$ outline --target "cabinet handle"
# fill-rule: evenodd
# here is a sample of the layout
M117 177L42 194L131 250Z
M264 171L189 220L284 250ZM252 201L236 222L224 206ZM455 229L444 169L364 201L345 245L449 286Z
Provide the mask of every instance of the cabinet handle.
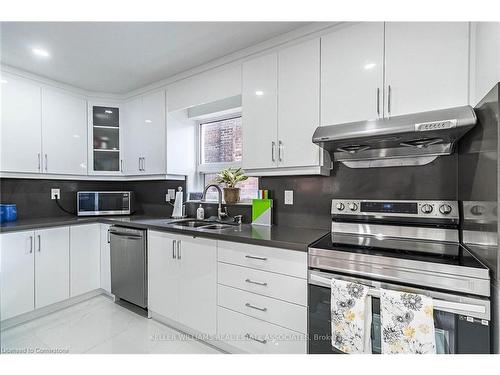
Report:
M280 140L278 143L279 147L278 145L278 158L279 162L282 162L283 158L282 154L283 152L283 142Z
M138 170L141 171L142 171L141 164L141 159L143 158L139 157L138 160Z
M265 339L259 339L250 335L248 332L246 335L245 333L245 338L247 338L260 343L262 344L266 344L267 342L267 340Z
M141 158L143 159L143 169L141 170L145 171L146 169L145 161L145 157Z
M263 286L267 286L267 283L265 282L254 281L252 280L247 278L245 281L245 282L258 285Z
M33 252L33 236L29 236L30 242L30 248L29 253L32 254Z
M274 141L272 141L272 162L275 162L275 149L276 145Z
M46 153L45 155L45 170L47 173L48 169L48 157Z
M176 259L176 242L178 241L174 240L172 242L172 258L175 259Z
M245 258L252 259L260 260L265 261L268 259L266 257L262 257L250 255L245 255Z
M110 243L110 229L108 229L107 232L107 243Z
M181 257L181 240L178 240L177 243L177 259L179 259L180 261Z
M263 307L263 308L255 306L249 303L246 303L245 305L246 307L261 311L265 312L266 310L267 312L267 308Z
M376 104L377 110L377 114L379 118L380 116L380 88L377 88Z
M40 173L41 169L41 154L39 153L37 154L38 158L38 170Z
M41 235L36 236L38 237L38 252L41 252Z
M120 162L120 172L124 173L123 172L123 159L121 159Z
M388 113L390 117L391 114L391 104L392 90L391 85L388 85Z

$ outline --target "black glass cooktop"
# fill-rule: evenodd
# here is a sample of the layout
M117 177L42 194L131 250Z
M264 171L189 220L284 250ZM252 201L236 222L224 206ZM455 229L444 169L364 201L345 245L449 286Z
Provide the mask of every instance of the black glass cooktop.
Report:
M311 248L339 251L376 256L393 257L403 259L436 263L484 269L489 269L479 261L472 253L459 243L430 241L404 240L396 240L378 239L371 236L340 235L332 233L323 237L311 245Z

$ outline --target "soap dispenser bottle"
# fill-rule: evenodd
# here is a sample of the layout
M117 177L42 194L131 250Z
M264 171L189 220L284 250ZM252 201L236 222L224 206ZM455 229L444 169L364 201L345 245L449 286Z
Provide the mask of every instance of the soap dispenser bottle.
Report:
M204 210L201 204L200 203L199 207L196 212L196 218L199 220L203 220L204 218Z

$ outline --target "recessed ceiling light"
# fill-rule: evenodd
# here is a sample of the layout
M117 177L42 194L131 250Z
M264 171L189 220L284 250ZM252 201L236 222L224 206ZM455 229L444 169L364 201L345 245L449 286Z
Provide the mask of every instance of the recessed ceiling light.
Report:
M263 96L264 94L264 92L260 90L256 90L258 91L255 91L255 95L259 96Z
M369 70L373 69L376 65L375 63L369 63L365 65L364 68L365 70Z
M48 51L44 49L38 48L33 48L32 50L33 54L35 54L37 56L46 58L50 57L50 55Z
M104 112L108 114L112 114L114 112L110 110L105 110Z
M147 119L146 118L145 123L152 123L152 120Z

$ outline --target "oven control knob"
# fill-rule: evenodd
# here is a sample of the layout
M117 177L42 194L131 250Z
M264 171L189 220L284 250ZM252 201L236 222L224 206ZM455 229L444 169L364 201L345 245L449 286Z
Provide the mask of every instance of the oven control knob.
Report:
M421 211L426 214L428 214L432 213L433 209L433 207L429 204L425 204L421 207Z
M447 215L451 213L452 209L452 207L451 206L447 204L444 204L440 206L439 210L441 214Z
M346 206L342 203L340 202L336 204L336 209L339 211L343 211L345 207Z
M358 207L359 206L355 203L350 203L348 206L351 211L356 211Z

